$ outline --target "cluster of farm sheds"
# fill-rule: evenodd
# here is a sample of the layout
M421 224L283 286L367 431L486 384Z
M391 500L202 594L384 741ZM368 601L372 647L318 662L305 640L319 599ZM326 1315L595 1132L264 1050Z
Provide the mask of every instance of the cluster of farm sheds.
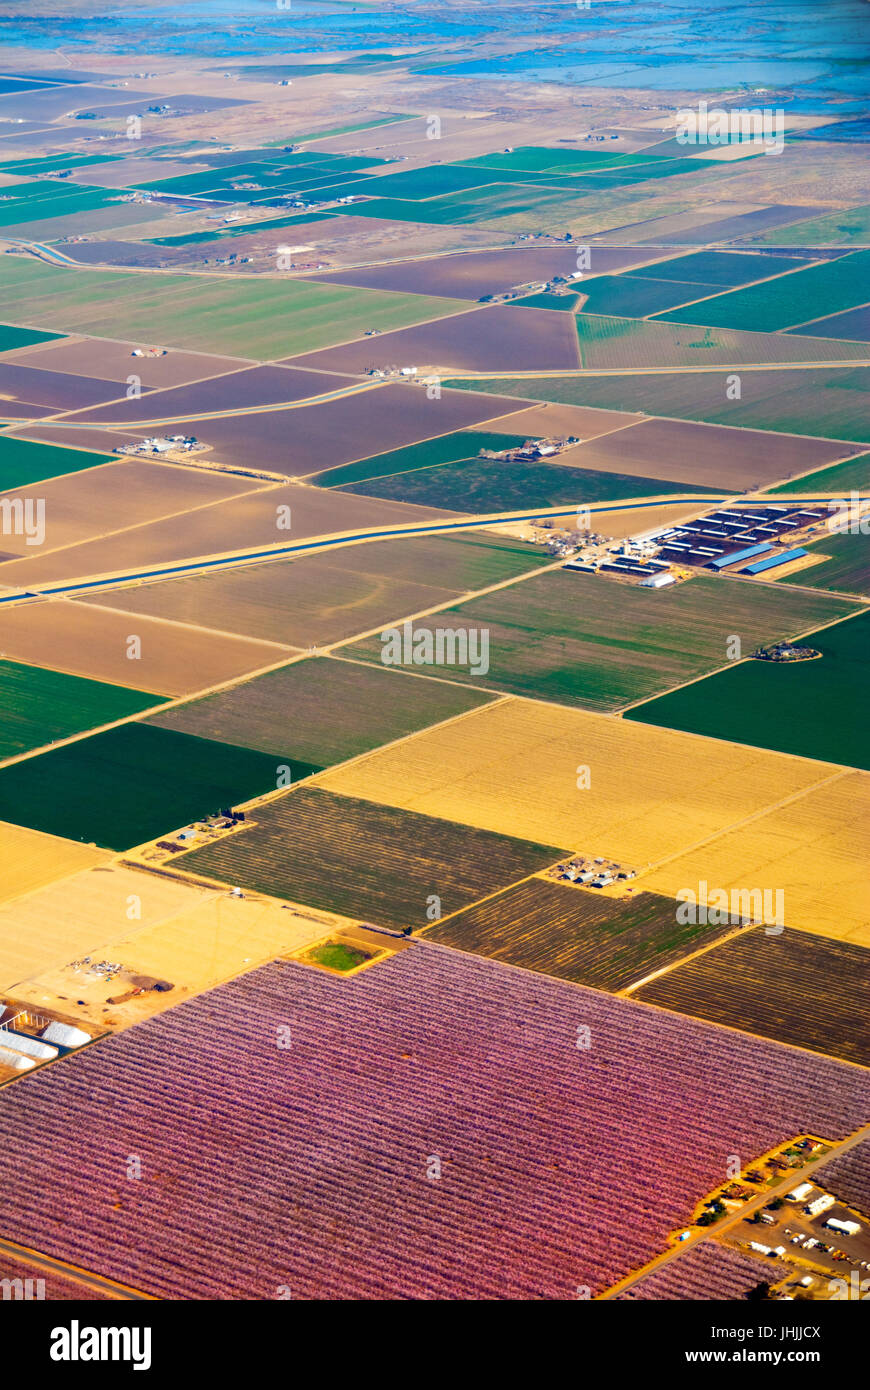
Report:
M700 568L754 578L806 558L808 551L789 542L801 533L812 533L824 524L830 513L822 508L795 504L748 504L742 508L734 505L708 513L699 519L625 541L598 552L588 553L588 547L581 547L578 555L571 558L564 568L586 572L601 572L636 577L644 587L663 588L677 582L674 566L689 566L689 573Z

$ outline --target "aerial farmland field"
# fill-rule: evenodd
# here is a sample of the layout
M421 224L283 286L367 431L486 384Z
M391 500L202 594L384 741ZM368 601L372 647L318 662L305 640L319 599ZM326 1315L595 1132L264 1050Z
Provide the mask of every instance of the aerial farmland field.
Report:
M28 827L116 850L126 850L222 809L275 789L281 776L276 757L138 723L128 723L0 769L0 815ZM290 762L293 779L309 774L310 766ZM75 802L58 795L58 787L75 787Z
M806 636L806 644L822 654L818 659L789 663L751 659L629 711L629 719L668 727L870 770L870 736L861 717L868 677L870 613L860 611L857 616ZM808 578L816 571L805 571Z
M371 919L377 926L420 927L553 862L565 848L518 839L333 793L313 786L291 792L254 809L248 818L254 823L236 835L184 855L177 862L185 870L356 918Z
M533 877L428 929L424 939L544 974L616 993L651 973L716 940L728 927L678 924L673 900L643 892L619 900L601 896L593 890L571 887Z
M751 928L641 986L634 998L682 1013L863 1065L870 1066L870 1047L864 1033L855 1029L855 1017L870 1008L870 962L863 946L787 929L781 935L767 934L760 928ZM851 984L846 992L839 983L846 978Z
M696 311L703 305L692 303L665 323L661 317L649 320L619 316L631 312L628 308L596 309L587 304L576 318L582 368L623 370L648 368L760 365L791 362L812 364L827 361L860 361L863 354L855 343L734 330L730 328L698 327Z
M758 644L794 636L851 611L848 601L824 598L823 602L772 586L735 586L714 576L700 575L667 593L618 583L604 575L558 570L451 607L415 622L415 630L465 626L489 632L489 670L474 676L459 665L439 671L441 678L465 680L491 689L598 710L612 710L659 690L681 684L728 662L728 641L737 632L749 652ZM347 652L372 661L382 660L383 642L373 636Z
M498 394L616 410L639 410L650 414L749 428L825 437L831 440L870 440L867 422L870 399L870 369L863 367L809 367L793 369L768 369L743 373L740 398L728 400L724 370L676 374L648 372L637 376L548 378L537 382L511 378L489 378L484 382L453 380L449 384L464 390L482 390Z
M0 457L0 486L4 491L23 487L28 484L101 465L111 461L111 455L93 453L83 449L59 448L48 444L5 436Z
M817 541L810 548L810 554L824 557L819 563L793 575L783 575L784 584L801 584L809 587L870 596L870 535L858 530L854 532L832 533ZM838 514L836 510L832 512L832 518L836 518Z
M594 1295L651 1259L721 1177L722 1149L756 1155L792 1134L817 1131L836 1139L856 1129L864 1115L865 1072L853 1067L433 947L416 945L350 982L301 965L272 964L102 1043L10 1090L0 1110L0 1220L10 1240L29 1239L61 1259L81 1249L64 1213L75 1200L87 1225L83 1258L127 1284L165 1298L266 1298L277 1285L291 1286L297 1298L575 1298L579 1277ZM165 1182L133 1184L119 1210L111 1201L158 1075L162 1098L149 1127L149 1155ZM427 1155L438 1155L443 1176L436 1203L425 1177ZM577 1054L578 1018L604 1043ZM295 1044L285 1052L273 1040L289 1015ZM250 1105L264 1105L269 1125L251 1124ZM572 1202L564 1202L565 1168L576 1177ZM722 1085L722 1071L744 1078L740 1088ZM339 1165L342 1182L319 1180ZM306 1241L293 1239L299 1219L305 1222Z
M0 902L4 903L30 893L53 881L64 879L83 869L103 863L109 856L107 852L79 842L49 835L12 823L0 822Z
M788 1268L774 1260L748 1255L711 1240L694 1247L677 1260L643 1276L616 1298L631 1300L674 1300L735 1301L746 1297L763 1283L768 1285L772 1279L783 1278Z
M317 784L329 790L486 828L499 833L538 840L595 855L606 855L635 869L671 856L826 780L832 771L804 760L651 727L556 705L513 698L492 704L451 723L418 734L406 744L372 752L348 766L322 773ZM668 869L666 888L652 878L642 885L670 895L693 879L673 876ZM504 762L507 747L513 752L508 776ZM547 797L540 796L541 777L546 776Z
M7 660L0 660L0 761L103 724L108 724L154 705L160 697Z
M225 692L176 706L148 721L157 725L236 745L288 756L322 767L347 759L478 706L491 698L482 692L453 687L444 682L420 681L392 670L321 658L303 660L237 685Z

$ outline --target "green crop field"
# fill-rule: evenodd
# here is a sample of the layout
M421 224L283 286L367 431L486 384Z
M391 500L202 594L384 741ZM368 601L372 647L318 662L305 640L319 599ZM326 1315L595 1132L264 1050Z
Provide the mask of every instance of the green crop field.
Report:
M0 262L0 318L114 338L123 319L125 335L181 347L263 359L288 356L356 338L372 327L387 331L468 309L467 302L419 295L365 290L293 280L256 282L198 275L148 276L132 273L57 268L37 261L8 256Z
M846 495L852 490L863 491L870 489L870 454L864 454L860 456L801 477L790 480L771 489L771 493L794 493Z
M586 297L581 307L587 313L639 317L718 293L717 285L695 282L682 282L672 278L659 280L648 277L642 279L629 275L606 275L583 281L579 292Z
M774 228L753 239L754 244L769 244L775 246L843 247L866 245L870 240L870 206L866 206L839 209L833 212L798 222L786 227Z
M63 335L55 333L35 330L4 324L0 324L0 353L28 347L35 344L60 339Z
M273 671L218 694L175 707L149 721L168 728L325 767L340 762L428 726L459 715L488 701L487 695L440 682L414 679L393 670L327 658L313 658Z
M768 936L763 929L750 929L641 987L635 998L684 1014L870 1067L870 1048L866 1030L856 1026L856 1019L866 1017L869 1003L866 947L795 930Z
M5 759L77 733L115 721L161 702L164 697L2 659L0 663L0 759Z
M819 263L778 278L718 296L704 305L695 315L697 322L707 325L755 331L770 332L800 325L866 303L870 297L870 251L857 251L840 259ZM680 317L677 310L660 316L672 321ZM811 334L811 325L806 331Z
M114 456L77 449L60 447L36 441L31 441L0 434L0 493L46 479L84 470L111 461ZM0 416L2 416L2 402L0 402Z
M630 273L633 277L690 281L713 285L720 288L739 286L814 264L811 260L770 254L711 251L699 251L666 261L636 268Z
M536 462L511 462L472 458L346 485L341 491L469 513L501 512L565 505L569 507L596 502L625 500L629 498L713 491L693 484Z
M807 637L804 642L822 653L822 658L795 663L779 663L750 660L634 709L625 716L629 719L865 769L870 768L870 734L866 718L866 696L870 674L870 613L866 612ZM733 631L742 631L738 622Z
M462 161L467 167L481 167L507 171L526 171L537 173L575 174L647 163L650 158L650 150L632 154L620 153L614 150L580 150L533 147L518 147L512 151L495 152Z
M648 373L615 377L553 377L537 380L510 377L481 380L454 378L447 385L517 398L641 412L659 416L859 442L870 442L870 368L804 368L789 370L768 369L742 374L740 400L727 399L725 371L685 373Z
M127 724L0 769L0 819L120 852L174 830L193 820L274 789L278 784L278 767L273 756L143 724ZM295 781L313 769L291 763L291 775Z
M450 913L549 864L565 851L510 837L305 786L256 809L256 825L184 856L178 862L183 869L312 906L396 928L425 926L428 912Z
M330 488L350 485L374 478L384 478L421 469L428 469L458 460L474 458L484 449L498 451L520 447L525 441L525 436L482 431L461 430L349 464L326 470L312 479L317 486Z
M414 630L467 627L487 629L489 636L489 669L485 674L469 673L468 666L439 666L433 673L442 678L464 681L495 690L599 710L612 710L727 663L729 637L738 632L749 651L758 643L789 637L849 612L852 606L848 601L759 585L735 585L712 576L699 576L668 591L655 591L599 575L557 570L450 607L433 616L415 621ZM382 643L372 637L347 648L347 655L380 662Z
M858 533L829 534L808 547L810 554L820 554L828 557L815 565L783 577L782 583L870 596L870 535ZM839 513L835 509L831 515L835 519Z
M308 224L330 219L334 214L328 213L301 213L294 215L241 223L234 226L200 232L145 239L151 244L167 246L193 245L239 237L265 230L277 230L300 224Z
M706 366L711 365L734 366L774 363L860 360L861 350L855 343L739 331L728 329L698 326L690 322L698 305L692 305L683 310L684 324L599 315L583 312L577 315L578 336L583 367L595 369L625 369L649 367ZM648 281L643 283L654 286L656 282Z
M673 900L646 892L616 900L599 896L597 892L532 878L427 930L425 937L451 947L591 987L613 991L624 989L644 976L717 939L731 927L678 924Z

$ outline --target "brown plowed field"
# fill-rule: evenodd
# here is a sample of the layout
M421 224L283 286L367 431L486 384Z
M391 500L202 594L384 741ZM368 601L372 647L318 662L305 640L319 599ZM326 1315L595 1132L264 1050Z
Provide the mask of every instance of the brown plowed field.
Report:
M90 541L53 554L22 559L0 565L3 583L13 587L90 576L121 573L129 569L286 543L311 537L370 527L409 524L448 517L452 514L425 508L288 484L264 489L170 519L137 526L118 535ZM290 507L292 529L278 529L279 507Z
M30 486L28 492L36 491L45 504L45 539L40 554L89 541L96 537L148 524L159 519L181 514L254 491L263 484L241 477L132 459L98 464L97 468L66 475ZM7 550L24 557L34 557L38 548L28 544L26 535L5 534L2 541Z
M476 300L484 295L502 292L515 285L547 280L557 274L570 275L577 267L577 249L572 247L470 252L416 261L411 260L307 277L318 281L379 289ZM596 274L612 273L631 265L644 264L663 257L666 253L657 249L611 248L595 247L592 255Z
M197 631L179 624L113 611L64 599L55 600L4 608L0 612L0 653L7 658L158 694L173 696L194 693L248 672L272 665L293 652L244 637ZM141 658L128 658L128 639L135 635L141 639Z
M0 358L0 414L9 402L4 398L50 408L56 411L65 411L94 406L123 394L123 389L116 381L47 370L39 366L13 362L7 358Z
M78 412L76 417L78 421L124 425L134 422L167 420L187 415L234 409L241 411L249 408L316 397L350 383L332 375L280 366L267 365L249 368L192 384L182 385L137 399L126 400L102 408ZM248 426L253 433L257 428L253 419Z
M554 847L490 834L467 826L303 787L250 812L251 827L182 857L176 862L184 869L302 903L395 928L426 925L428 911L449 913L552 862L560 853Z
M371 368L415 366L446 371L493 371L528 370L530 364L542 371L574 370L580 367L577 330L574 315L545 309L528 309L520 317L512 306L495 306L476 309L447 318L289 359L290 364L322 371L362 374Z
M762 929L750 929L641 987L634 997L652 1004L870 1067L870 951L865 947L787 929L779 935L766 935Z
M709 486L735 492L764 485L853 455L858 448L847 443L689 422L655 419L641 422L560 454L558 462L585 469L614 471Z
M534 877L427 930L426 939L552 976L611 991L623 989L651 970L659 969L720 936L728 928L677 924L673 900L645 892L619 899L603 897L594 890L572 887Z
M69 338L46 344L39 348L32 347L8 354L2 359L55 372L89 375L123 383L131 375L138 375L144 384L151 388L168 388L232 371L239 365L237 359L171 350L161 357L152 358L131 356L136 346L147 347L152 345L113 341L106 339Z
M536 438L549 436L560 437L573 436L583 440L595 438L638 422L642 417L626 412L604 410L595 408L548 403L543 403L520 409L514 414L502 418L499 423L499 431ZM489 426L476 424L472 429L488 430Z

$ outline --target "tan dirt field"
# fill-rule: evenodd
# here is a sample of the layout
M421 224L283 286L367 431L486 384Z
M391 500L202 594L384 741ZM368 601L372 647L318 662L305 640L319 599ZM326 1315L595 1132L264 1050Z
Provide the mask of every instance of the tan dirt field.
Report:
M590 440L639 422L643 417L631 413L552 403L542 403L499 418L498 432L524 434L534 438L551 436L556 437L574 436L582 440ZM490 421L470 428L483 432L491 431L493 427Z
M53 555L37 556L0 564L0 582L15 587L78 578L122 573L130 569L276 545L318 536L371 527L408 524L451 517L454 513L319 489L309 486L289 484L268 488L185 515L132 528L117 536L90 541ZM291 529L278 529L279 508L290 508Z
M747 826L723 833L717 840L654 871L643 886L667 893L698 884L703 877L710 885L727 889L749 887L783 889L786 925L870 948L866 895L867 865L870 854L870 776L862 772L849 772L827 785L809 791L780 810L774 810Z
M823 439L814 439L706 424L659 419L645 420L603 438L573 448L560 455L556 462L580 468L637 475L670 481L691 483L735 492L766 485L792 475L849 457L857 451L856 446Z
M50 1007L71 1009L79 1019L113 1028L123 1028L162 1011L268 961L298 951L350 924L349 919L253 894L233 898L227 890L206 891L188 888L186 900L175 912L116 937L104 936L102 946L87 950L94 960L107 959L124 966L124 974L108 983L101 977L72 972L66 964L51 967L26 984L27 1000ZM129 989L128 973L167 981L175 987L167 992L148 991L106 1010L106 1001ZM167 883L151 875L130 873L131 880L139 880L129 891L150 892L148 882ZM84 1006L73 1007L72 1000L84 999Z
M263 482L238 476L133 459L107 463L40 483L31 487L45 503L45 540L41 548L28 544L26 535L4 534L3 543L5 550L29 558L117 533L120 537L127 530L235 498L263 488Z
M86 954L97 960L107 958L101 948L108 944L109 960L118 961L111 943L130 934L132 930L142 931L199 906L208 899L208 891L171 878L164 878L115 865L93 867L50 884L0 909L0 989L8 990L46 969L62 967ZM128 912L138 912L140 918L128 917Z
M104 862L111 857L108 852L89 846L0 821L0 902L5 903L23 894L29 894L56 880L65 879L81 870ZM0 961L7 944L0 939Z
M511 697L316 778L316 784L330 790L545 843L566 845L577 851L610 857L639 870L728 828L797 791L811 787L835 770L796 758ZM579 766L589 767L591 785L583 791L576 787ZM669 892L659 880L642 883Z
M67 599L54 599L35 604L5 608L0 615L0 656L164 696L179 696L203 690L251 671L267 667L292 654L292 649L237 636L200 631L172 622L120 612ZM134 635L141 639L141 657L128 658L128 639Z
M172 350L160 358L132 357L134 347L163 346L159 344L120 342L104 339L68 338L4 354L3 360L43 369L125 382L130 375L137 375L144 386L151 388L169 388L238 369L245 360Z

